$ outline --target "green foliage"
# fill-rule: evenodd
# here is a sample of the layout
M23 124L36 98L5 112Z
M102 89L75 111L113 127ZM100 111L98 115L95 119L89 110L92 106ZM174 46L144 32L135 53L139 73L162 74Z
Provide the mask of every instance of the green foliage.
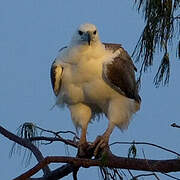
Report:
M38 135L36 127L33 123L31 123L27 122L19 126L18 130L17 135L22 138L29 139L32 137L34 137Z
M145 26L143 31L137 44L132 55L136 58L136 62L142 60L142 66L140 72L139 81L140 81L142 73L146 71L148 67L153 66L154 55L157 50L164 53L162 60L157 73L154 79L155 86L159 86L162 81L163 86L169 82L170 70L170 64L168 48L172 44L173 40L175 41L179 41L180 33L180 14L176 14L180 7L180 0L135 0L135 4L137 5L138 13L142 10L145 22ZM180 41L178 47L178 58L180 58Z
M132 155L133 158L135 158L137 154L137 151L134 140L128 151L128 157L129 159Z
M164 85L168 83L169 82L170 70L169 54L166 52L163 57L162 62L161 60L161 65L160 65L157 73L154 79L154 82L157 87L160 85L160 82L164 83L162 84ZM165 75L166 73L165 79L163 82L164 73Z
M105 166L107 164L108 160L108 153L106 151L102 153L101 158L101 162L102 166Z
M38 134L36 126L32 123L27 122L23 124L18 127L17 132L17 136L18 136L24 139L28 139L27 140L33 137L39 136L38 135ZM20 145L19 145L14 142L11 149L10 153L10 157L15 153L19 154L20 156L21 154L22 147L24 150L23 160L22 163L26 165L25 166L29 165L30 161L32 157L32 151L27 150L29 149L25 149ZM36 146L39 146L38 141L33 141L35 142L31 142Z

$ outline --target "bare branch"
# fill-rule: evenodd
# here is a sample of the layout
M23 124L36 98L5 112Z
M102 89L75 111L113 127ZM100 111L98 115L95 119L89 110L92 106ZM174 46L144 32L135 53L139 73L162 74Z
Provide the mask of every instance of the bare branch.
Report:
M38 162L40 162L44 160L44 158L42 154L36 146L31 143L28 139L21 138L12 133L8 131L4 128L1 125L0 127L0 133L4 136L10 140L15 142L24 147L30 149L28 150L32 151ZM48 166L44 166L43 169L44 174L46 174L50 173L50 170Z
M69 133L73 135L74 135L75 138L78 139L80 138L76 135L76 133L72 131L67 130L69 131L57 131L57 132L50 130L45 129L38 126L34 125L37 129L39 129L43 132L47 132L52 134L58 137L60 137L59 134L65 134Z
M134 178L130 180L132 180L136 179L140 177L147 176L154 176L157 180L161 180L157 177L158 176L153 173L148 173L150 174L142 174L132 177Z
M51 173L47 175L40 178L30 178L27 180L59 180L59 179L64 177L68 175L73 172L76 168L74 165L70 164L68 164L61 166L62 167L56 169L52 171L51 172Z
M180 156L180 154L176 152L166 148L152 143L142 142L138 142L132 141L134 142L115 142L110 144L109 146L111 146L117 144L132 144L130 145L135 144L139 145L137 144L141 145L139 144L144 145L148 145L153 146L166 151L174 154L178 156L179 158Z
M180 126L175 123L171 124L172 127L180 128Z
M75 147L76 149L78 146L78 142L70 140L71 139L65 139L59 136L60 137L51 137L39 136L37 137L32 137L31 136L30 141L43 141L41 140L46 141L51 141L49 142L59 141L71 146Z
M116 168L126 169L139 170L146 171L163 172L167 173L168 172L172 172L180 171L180 167L179 165L180 161L179 159L159 160L149 160L130 158L119 157L112 155L110 157L109 155L107 162L103 163L103 167ZM76 166L83 167L87 168L91 166L102 166L102 161L100 160L85 159L72 157L58 156L48 156L50 157L46 157L46 158L31 169L20 176L14 179L15 180L22 180L28 178L36 173L48 164L53 163L68 163L73 164Z
M166 173L161 173L164 175L173 179L178 180L180 179L173 176Z
M74 147L77 148L78 146L78 142L63 138L58 135L55 137L47 137L43 136L37 137L29 137L31 139L21 138L8 131L1 126L0 127L0 133L9 139L17 143L22 146L27 148L33 152L39 163L28 171L13 180L29 179L30 180L48 180L46 179L56 180L65 176L73 172L78 168L83 167L87 168L92 166L107 167L111 169L126 169L146 171L151 171L153 176L157 175L153 172L159 172L163 173L180 171L179 162L180 164L180 159L158 160L139 159L133 158L129 158L119 157L112 154L108 154L106 163L100 159L90 159L93 155L93 149L91 155L84 158L73 157L57 156L51 156L44 158L41 153L36 146L31 143L31 141L47 141L51 142L55 141L59 141ZM161 146L150 143L142 142L134 142L133 140L133 144L143 144L150 145L164 150L180 156L180 154L176 152L170 150ZM51 163L69 163L62 166L53 171L50 171L47 165ZM44 172L44 176L39 178L31 178L31 176L37 173L42 168ZM110 145L119 144L132 144L131 142L115 142ZM113 179L118 172L113 171L108 175Z

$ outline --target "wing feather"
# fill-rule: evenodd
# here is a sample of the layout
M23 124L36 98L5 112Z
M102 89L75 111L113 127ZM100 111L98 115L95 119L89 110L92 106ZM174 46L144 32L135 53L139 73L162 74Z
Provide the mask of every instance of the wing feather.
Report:
M53 90L56 96L58 95L60 91L61 85L62 80L63 68L60 64L56 64L56 61L54 61L51 67L51 73L50 71L51 77L51 82Z
M115 52L115 57L112 57L112 59L106 61L103 65L103 77L104 81L121 94L129 98L133 99L138 102L142 101L138 93L138 89L137 84L135 78L135 71L137 71L137 70L132 61L130 57L126 51L124 50L120 44L110 44L104 43L105 47L107 50L111 50L114 54Z

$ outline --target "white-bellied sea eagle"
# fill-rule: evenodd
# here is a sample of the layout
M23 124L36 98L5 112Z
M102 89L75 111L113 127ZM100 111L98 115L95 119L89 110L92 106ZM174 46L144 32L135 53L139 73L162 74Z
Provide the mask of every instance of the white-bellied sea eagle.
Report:
M96 141L96 152L100 148L104 148L108 146L109 138L113 130L116 126L122 130L128 127L132 115L140 109L141 99L139 95L135 75L136 68L127 52L122 47L120 44L102 43L99 38L98 31L95 25L86 23L81 25L75 32L69 45L61 49L51 68L51 79L53 90L56 96L56 105L67 105L71 113L72 120L76 127L81 127L81 133L79 145L80 152L87 147L87 141L86 136L88 124L93 118L102 113L108 118L109 122L108 126L103 135L98 137Z

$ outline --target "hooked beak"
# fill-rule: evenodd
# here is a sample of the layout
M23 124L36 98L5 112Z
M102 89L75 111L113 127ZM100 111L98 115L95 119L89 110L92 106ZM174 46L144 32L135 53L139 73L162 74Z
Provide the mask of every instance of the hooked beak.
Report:
M88 34L88 44L90 47L91 37L91 36L88 32L87 36Z

